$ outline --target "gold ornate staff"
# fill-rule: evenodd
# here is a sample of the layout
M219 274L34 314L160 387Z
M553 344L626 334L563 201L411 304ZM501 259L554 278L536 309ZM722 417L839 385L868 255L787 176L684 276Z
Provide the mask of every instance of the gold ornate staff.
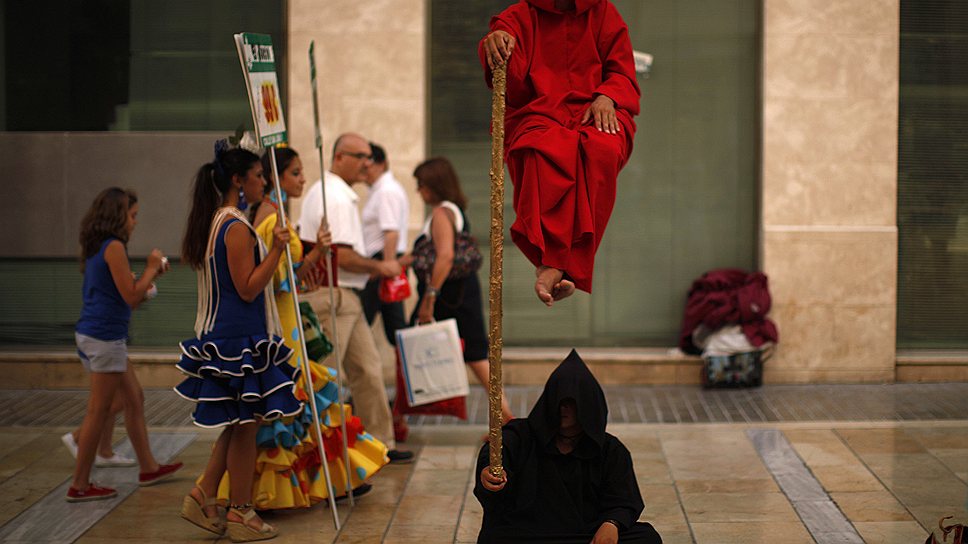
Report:
M491 190L491 221L490 238L491 242L489 303L490 309L489 338L489 382L488 386L489 406L489 447L490 470L493 476L500 477L503 473L502 450L502 434L501 429L503 424L502 401L503 390L502 383L502 359L503 337L502 333L503 301L504 189L504 131L506 92L506 63L493 69L492 89L492 141L490 174Z

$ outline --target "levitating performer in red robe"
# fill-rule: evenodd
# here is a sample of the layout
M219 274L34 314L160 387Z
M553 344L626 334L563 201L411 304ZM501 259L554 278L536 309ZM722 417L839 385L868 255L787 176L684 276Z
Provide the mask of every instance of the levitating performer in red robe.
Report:
M635 127L632 117L639 113L640 92L635 75L633 54L627 26L609 0L522 0L491 19L490 32L479 44L479 54L490 86L491 69L507 61L506 160L514 186L515 220L510 230L513 241L536 267L535 292L548 306L580 289L590 293L596 252L614 206L617 175L631 154Z

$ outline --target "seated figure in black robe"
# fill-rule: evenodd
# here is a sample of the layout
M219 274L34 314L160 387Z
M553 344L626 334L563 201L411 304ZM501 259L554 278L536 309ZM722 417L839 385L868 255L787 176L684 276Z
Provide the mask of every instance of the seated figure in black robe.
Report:
M503 427L503 476L497 477L490 473L488 444L480 450L474 494L483 506L484 515L478 543L526 543L586 544L627 543L660 544L662 539L650 524L637 521L644 507L629 452L620 440L605 431L608 411L603 390L574 349L550 376L538 401L526 419L514 419Z

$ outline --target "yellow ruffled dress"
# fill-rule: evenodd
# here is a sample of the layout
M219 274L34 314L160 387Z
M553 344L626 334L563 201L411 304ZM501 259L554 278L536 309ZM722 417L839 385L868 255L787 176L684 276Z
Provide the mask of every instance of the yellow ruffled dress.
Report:
M329 497L322 470L312 422L312 414L303 371L296 384L295 396L306 404L304 411L296 417L264 424L260 427L257 438L259 445L253 485L252 502L259 510L304 508ZM340 414L335 370L310 360L309 364L317 408L320 416L323 441L334 492L338 498L346 494L346 472L342 450L341 422L345 417L349 446L351 488L357 488L388 463L386 446L364 430L359 418L352 415L351 407L346 405ZM273 279L275 298L282 327L284 344L295 352L287 364L302 365L302 349L299 343L299 326L287 276L284 257ZM267 247L271 247L278 214L272 213L255 228ZM290 226L290 251L295 264L303 259L302 246L296 233ZM218 495L219 501L229 501L229 480L227 472L220 483Z

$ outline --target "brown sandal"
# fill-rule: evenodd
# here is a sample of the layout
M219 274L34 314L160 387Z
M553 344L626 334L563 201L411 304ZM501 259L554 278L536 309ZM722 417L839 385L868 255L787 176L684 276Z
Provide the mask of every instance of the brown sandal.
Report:
M208 498L204 492L200 487L196 487L203 498L200 504L197 499L189 493L184 499L181 511L181 517L199 527L205 530L221 536L226 532L225 522L217 515L213 516L206 515L204 508L216 506L217 502L216 498Z
M256 529L247 524L256 516L255 510L250 507L244 512L240 509L236 507L232 507L229 511L242 518L242 521L227 521L227 532L232 542L247 542L267 540L274 538L278 535L278 530L263 521L260 529Z

